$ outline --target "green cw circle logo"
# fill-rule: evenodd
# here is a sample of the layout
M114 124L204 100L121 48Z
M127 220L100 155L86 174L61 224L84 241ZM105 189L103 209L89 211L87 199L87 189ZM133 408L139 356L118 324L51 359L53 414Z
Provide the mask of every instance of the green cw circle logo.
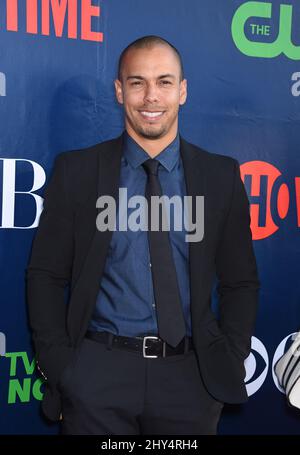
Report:
M300 60L300 46L297 46L292 43L292 27L293 5L284 4L280 4L279 25L278 37L272 42L267 42L253 41L246 36L245 31L245 23L251 18L262 18L271 19L272 15L272 3L259 2L255 1L250 1L241 5L234 14L232 22L231 29L233 40L238 49L247 56L255 57L272 58L276 57L282 54L293 60ZM251 22L250 29L252 34L256 39L258 35L268 36L270 33L270 25L259 25Z

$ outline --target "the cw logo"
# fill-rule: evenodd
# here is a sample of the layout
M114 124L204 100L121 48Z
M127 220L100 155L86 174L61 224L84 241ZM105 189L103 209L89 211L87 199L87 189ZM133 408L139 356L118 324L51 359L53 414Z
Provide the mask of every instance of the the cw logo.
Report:
M2 189L2 218L0 224L0 228L7 228L28 229L33 228L38 226L39 218L42 211L43 198L34 192L40 189L44 184L46 180L46 175L44 169L37 163L28 159L0 158L0 164L2 160L2 174L3 178ZM17 213L16 206L19 207L22 202L23 208L25 204L30 217L30 221L34 220L33 223L20 226L15 219L15 214ZM22 177L22 190L17 189L20 185L20 177ZM24 189L25 185L30 187ZM21 212L24 213L23 209Z
M296 215L295 224L300 228L300 177L295 177L293 188L288 188L287 184L282 181L281 172L274 166L269 163L262 161L252 161L241 164L241 175L248 193L250 205L251 223L252 236L254 240L263 239L275 233L279 228L280 221L286 217L291 206Z
M259 18L272 19L272 3L250 1L241 5L235 13L233 17L231 29L233 40L238 49L247 56L256 57L273 58L278 56L282 53L292 60L300 60L300 46L297 46L292 43L292 28L293 6L286 4L280 4L280 10L279 29L277 38L272 42L265 42L257 41L257 35L270 35L270 25L263 25L248 22L249 18ZM254 35L254 40L249 39L245 33L245 23L249 24L252 35Z

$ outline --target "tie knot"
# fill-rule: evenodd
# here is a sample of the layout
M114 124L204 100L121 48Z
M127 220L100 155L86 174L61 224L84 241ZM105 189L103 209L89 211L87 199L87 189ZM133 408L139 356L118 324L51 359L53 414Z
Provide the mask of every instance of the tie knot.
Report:
M159 164L160 164L158 160L154 159L149 159L142 163L142 165L148 175L150 174L157 175L158 173L158 168Z

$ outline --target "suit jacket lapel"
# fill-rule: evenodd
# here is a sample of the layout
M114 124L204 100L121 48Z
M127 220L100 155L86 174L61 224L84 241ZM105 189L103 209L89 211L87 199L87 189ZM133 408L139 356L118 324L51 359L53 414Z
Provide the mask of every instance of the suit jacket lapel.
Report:
M118 205L118 194L122 152L123 138L123 134L112 143L105 144L99 146L98 159L98 174L97 191L95 192L94 209L94 219L86 222L92 222L94 225L94 234L91 242L79 277L72 294L68 316L68 323L70 335L73 342L78 341L80 337L84 336L95 302L99 288L101 276L103 271L107 254L113 231L107 230L102 232L97 229L96 222L96 218L102 209L96 208L96 199L101 196L112 196ZM82 305L82 301L88 301L88 308L84 305Z
M197 148L187 142L180 136L180 151L183 163L186 185L187 195L192 196L193 206L193 214L195 214L195 201L196 196L205 196L207 189L205 167L205 155ZM199 315L202 307L201 304L202 291L204 283L204 269L203 267L205 255L205 241L204 240L197 242L189 242L189 259L190 281L191 309L191 316L193 333L198 330ZM206 216L205 199L204 201L204 212Z

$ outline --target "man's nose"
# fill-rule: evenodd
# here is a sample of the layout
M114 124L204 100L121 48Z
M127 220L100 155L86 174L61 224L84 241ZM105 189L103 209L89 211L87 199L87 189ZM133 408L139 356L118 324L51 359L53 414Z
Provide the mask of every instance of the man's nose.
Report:
M147 84L145 94L145 101L152 102L153 102L157 101L159 97L158 92L158 88L155 83L153 84Z

